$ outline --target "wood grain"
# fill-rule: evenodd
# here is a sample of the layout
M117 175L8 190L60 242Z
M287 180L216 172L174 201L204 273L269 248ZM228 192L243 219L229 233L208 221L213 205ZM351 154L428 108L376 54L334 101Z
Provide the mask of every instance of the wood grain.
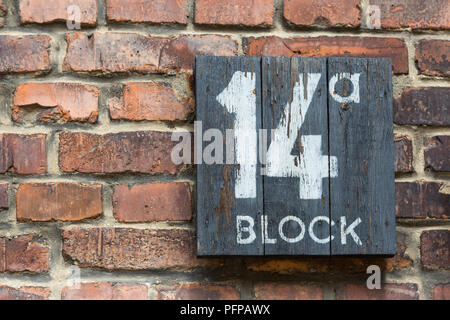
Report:
M263 210L262 179L258 165L256 177L256 183L257 193L255 198L239 199L235 197L236 178L240 169L240 164L226 164L197 165L197 229L198 245L197 252L200 256L223 255L264 255L264 246L261 238L260 221ZM203 132L211 128L219 129L225 138L226 130L234 128L235 115L231 114L225 107L218 102L217 96L221 94L229 84L235 72L242 71L249 77L254 76L256 81L255 96L256 94L256 130L261 127L261 67L260 58L232 57L196 57L196 109L197 121L202 121L203 127ZM250 216L255 222L254 229L256 238L252 244L237 244L237 219L238 215ZM204 148L210 143L204 142ZM249 235L244 233L245 238Z
M268 130L268 141L273 143L273 129L277 128L284 119L287 123L287 130L293 131L295 142L288 150L289 154L293 156L288 159L292 167L296 167L303 171L310 170L302 159L309 151L306 145L302 145L301 137L313 135L318 136L321 141L321 149L326 161L325 168L328 177L328 162L326 158L328 150L326 62L326 58L306 58L264 57L262 61L263 83L263 127ZM264 213L268 221L267 233L269 239L274 239L277 243L265 243L265 255L330 255L330 243L320 244L312 240L309 234L309 225L313 218L317 216L329 217L329 206L328 179L321 179L322 191L318 199L300 199L300 183L302 178L289 176L277 177L264 175ZM320 75L320 79L313 93L312 101L306 114L302 115L304 122L299 128L294 128L294 104L297 100L294 95L302 94L304 99L308 99L308 80L307 73L316 73ZM303 240L288 243L279 236L279 224L285 216L291 216L299 218L304 224L303 230L297 221L291 220L283 225L282 232L288 239L294 239L304 231ZM322 221L315 224L314 233L320 239L329 238L329 225ZM286 159L285 154L278 154L280 165ZM294 92L296 83L301 85L300 92ZM309 188L307 180L301 185L305 188ZM321 163L316 163L319 168Z
M337 238L332 242L331 255L393 255L395 251L395 218L394 207L395 203L392 100L391 62L387 59L328 58L328 79L339 73L359 74L360 103L340 103L329 94L330 152L338 157L338 177L331 180L331 218L337 222L344 216L348 227L360 217L361 223L353 229L360 239L361 245L352 239L351 235L346 236L346 244L343 244L340 230L341 226L336 230ZM344 96L351 95L353 89L349 82L341 79L330 91Z

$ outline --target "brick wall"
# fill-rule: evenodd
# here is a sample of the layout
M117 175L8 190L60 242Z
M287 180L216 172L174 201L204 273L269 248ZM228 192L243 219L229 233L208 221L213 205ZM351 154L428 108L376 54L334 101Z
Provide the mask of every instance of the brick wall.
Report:
M447 0L133 0L29 0L0 0L0 299L173 299L202 298L225 299L450 299L450 224L448 220L450 212L450 6ZM254 55L391 57L393 62L396 184L397 255L387 259L299 259L242 258L228 259L196 259L195 254L195 176L192 167L176 166L170 162L170 132L180 128L193 129L194 100L192 71L194 55ZM366 268L373 263L383 269L383 290L370 291L365 288ZM69 31L66 26L66 7L75 3L81 8L81 30ZM81 285L71 282L74 266L80 267Z

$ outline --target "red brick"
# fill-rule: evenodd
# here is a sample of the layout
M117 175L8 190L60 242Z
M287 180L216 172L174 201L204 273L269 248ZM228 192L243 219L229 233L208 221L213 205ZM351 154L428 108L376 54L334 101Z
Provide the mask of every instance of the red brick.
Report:
M126 185L120 185L114 188L113 201L115 218L121 222L140 222L163 221L187 221L192 219L192 208L190 187L188 183L156 183L154 184L147 184L130 187Z
M448 0L429 0L425 1L421 0L370 0L370 4L380 7L381 25L382 28L391 29L403 28L420 29L429 29L444 30L450 28L450 6Z
M73 287L67 287L67 286L62 289L61 296L61 300L112 300L112 283L101 282L99 283L84 283L78 284L79 288Z
M404 284L382 284L382 288L378 290L376 289L372 290L368 289L366 285L352 285L350 284L339 287L336 291L336 299L339 300L418 300L419 298L418 288L417 284L408 283Z
M26 35L18 36L0 35L0 57L3 57L0 61L0 74L21 73L31 73L29 72L41 73L50 71L51 67L50 60L50 37L45 35Z
M433 136L435 137L428 138L424 140L425 149L424 153L425 159L425 168L433 170L433 171L450 172L450 136Z
M195 24L218 25L233 25L256 26L273 26L274 0L255 0L251 1L243 0L196 0L195 11Z
M77 183L27 183L19 186L16 197L17 219L22 222L75 221L99 217L102 213L102 197L101 193L102 185L84 185Z
M179 142L171 142L171 132L156 132L146 131L144 132L126 132L101 135L86 133L80 133L62 132L59 137L60 138L59 149L59 165L62 171L67 172L98 173L119 173L124 172L147 173L151 174L164 173L174 174L182 171L185 165L175 165L171 159L171 154L173 147Z
M416 48L416 57L415 57L418 69L420 74L432 76L437 76L450 77L450 41L432 40L420 40Z
M277 283L262 283L254 285L254 289L255 297L260 300L323 300L323 293L321 288L317 286L313 285L284 284Z
M411 258L406 254L406 249L408 248L407 237L408 236L404 233L396 231L396 254L394 257L386 259L378 259L380 268L386 271L391 271L396 270L405 269L412 266L413 262Z
M422 232L420 239L420 248L421 258L422 264L425 269L431 270L446 269L446 270L450 269L450 230L431 230Z
M408 74L408 54L406 46L403 40L394 38L356 37L343 36L339 37L328 37L324 36L311 38L286 38L284 39L274 36L256 38L252 37L243 39L244 53L251 56L302 56L306 57L319 56L338 56L361 57L388 57L392 58L393 70L396 74Z
M47 288L39 287L25 287L15 288L7 286L0 286L0 300L48 300L51 291Z
M2 210L7 209L9 208L8 191L8 184L1 184L0 187L0 209Z
M76 227L72 229L63 231L63 254L67 257L76 262L79 266L89 268L101 268L109 270L156 270L160 269L187 270L199 267L215 267L220 265L220 260L196 259L196 243L192 231L178 229L166 230L161 230L114 228L96 228L84 229Z
M210 34L208 35L200 35L196 36L190 35L184 35L171 40L164 48L161 53L160 70L167 73L180 72L185 71L192 72L194 66L195 56L201 55L220 56L230 56L237 55L238 49L237 42L233 40L228 36L223 36Z
M157 82L152 82L142 83L126 83L123 88L123 98L112 98L109 102L110 115L112 119L130 120L137 121L147 120L158 121L178 121L187 120L192 117L193 109L193 102L191 98L183 98L179 97L173 88L168 84Z
M425 87L423 88L409 88L405 89L400 97L394 100L394 123L401 125L417 125L440 126L450 126L450 111L448 101L450 101L450 88L442 87Z
M123 0L107 0L106 5L106 12L108 21L122 22L145 23L151 23L155 24L162 23L173 23L186 25L188 21L187 19L188 15L186 8L187 0L128 0L125 6Z
M411 137L404 135L396 134L394 138L395 158L394 157L395 169L395 173L408 173L414 171L413 164L413 149Z
M39 296L43 298L43 300L48 300L49 297L51 293L51 291L49 288L43 287L33 287L28 286L24 287L19 288L24 292Z
M10 238L0 237L0 272L25 272L34 273L49 272L49 249L37 235L33 234L25 235Z
M438 218L445 219L449 217L450 209L450 193L445 191L445 186L443 183L416 181L418 182L396 182L396 215L400 218Z
M283 274L310 273L365 273L369 265L378 265L383 270L389 272L409 268L412 264L412 259L406 254L407 244L407 236L403 233L397 231L396 255L392 258L347 258L336 257L326 258L317 258L313 259L300 257L294 258L277 258L273 259L261 258L250 258L246 259L246 265L248 270L258 272L267 272Z
M80 23L83 25L95 25L97 18L97 0L55 0L50 2L47 0L20 0L19 4L20 8L20 18L23 23L39 23L39 24L56 22L61 21L67 21L69 15L67 9L70 5L75 5L79 7L81 15L80 18Z
M443 284L437 285L433 288L432 297L433 300L450 300L450 283L446 283L448 284Z
M343 26L358 27L360 24L360 0L348 0L344 1L340 0L284 0L284 17L288 23L300 26L311 26L315 25L324 26Z
M233 287L228 285L224 285L204 284L192 283L194 284L182 284L178 285L168 288L158 289L157 300L240 300L240 293Z
M136 34L128 33L94 33L91 35L79 33L69 33L66 35L67 45L67 52L64 60L63 71L86 72L102 72L107 73L122 72L129 72L152 73L158 72L159 63L161 51L168 41L168 39L159 37L148 37Z
M77 285L80 287L64 287L61 294L61 299L64 300L148 300L148 290L147 286L143 284L123 283L116 283L116 284L105 282L98 282L96 283L81 283Z
M219 55L224 56L237 55L237 43L228 36L212 35L184 35L177 38L167 38L147 36L130 33L99 33L95 32L91 37L84 33L74 33L66 35L68 45L63 67L63 71L105 73L127 73L131 72L144 73L172 73L184 71L192 72L195 55Z
M0 134L0 148L2 155L0 159L0 173L4 173L9 172L19 174L41 174L47 172L46 145L46 135L42 134L28 135L6 134Z
M87 122L96 123L98 115L98 104L99 92L96 87L89 85L70 83L27 83L18 86L15 92L14 97L12 111L12 117L14 121L21 122L25 121L30 118L29 114L31 111L31 121L37 120L43 122L55 121L59 119L64 122ZM36 107L38 108L38 112L32 112Z

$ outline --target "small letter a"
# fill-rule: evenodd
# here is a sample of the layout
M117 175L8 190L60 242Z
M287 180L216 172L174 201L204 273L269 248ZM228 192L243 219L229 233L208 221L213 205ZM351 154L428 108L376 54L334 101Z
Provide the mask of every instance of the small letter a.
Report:
M376 265L372 265L367 268L367 274L371 274L367 280L366 284L368 289L371 290L377 289L381 289L381 274L380 267Z

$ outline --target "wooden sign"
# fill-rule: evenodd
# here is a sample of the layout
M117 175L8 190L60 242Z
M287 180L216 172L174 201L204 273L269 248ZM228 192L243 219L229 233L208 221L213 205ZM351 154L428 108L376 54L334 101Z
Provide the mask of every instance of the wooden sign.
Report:
M394 169L391 62L387 59L257 57L204 57L196 57L196 89L195 162L197 166L197 232L199 256L234 255L268 256L279 255L380 255L387 256L395 254Z

